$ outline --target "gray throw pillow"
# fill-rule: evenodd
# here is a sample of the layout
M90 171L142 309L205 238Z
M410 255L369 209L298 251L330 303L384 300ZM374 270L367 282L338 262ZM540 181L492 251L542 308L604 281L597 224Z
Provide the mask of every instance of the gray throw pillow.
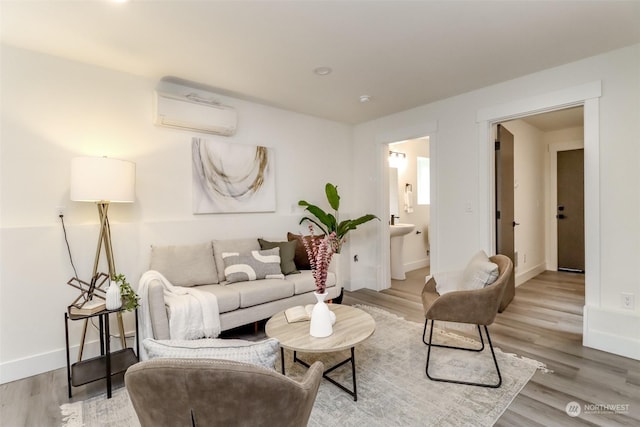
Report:
M294 261L297 245L297 241L273 242L261 239L257 239L260 245L262 250L272 249L276 247L280 247L280 255L281 261L280 265L282 273L286 275L294 273L300 273L297 269Z
M257 238L243 238L241 239L217 240L213 240L213 248L215 261L218 274L219 282L223 282L225 279L224 271L225 267L222 254L226 252L248 253L254 250L259 250L261 249L259 244Z
M171 283L176 286L190 286L211 284L215 284L219 283L218 275L215 262L213 255L213 250L211 242L200 244L186 245L178 246L174 245L164 246L160 246L152 245L151 250L150 269L158 271Z
M279 346L279 340L272 338L257 342L235 339L216 339L180 340L157 340L148 338L143 340L143 345L150 359L161 358L219 359L230 360L247 363L274 369L276 359Z
M234 252L224 252L222 256L225 267L224 271L226 279L229 283L254 280L275 278L284 279L280 266L279 246L272 249L260 251L252 251L248 254L242 254Z

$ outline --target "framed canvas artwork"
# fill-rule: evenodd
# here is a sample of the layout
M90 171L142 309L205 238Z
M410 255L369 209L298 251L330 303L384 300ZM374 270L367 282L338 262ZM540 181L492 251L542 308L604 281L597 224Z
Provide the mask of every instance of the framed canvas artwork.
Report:
M192 142L193 204L194 214L221 213L259 212L274 212L276 208L274 162L274 156L273 149L261 146L247 145L193 137Z

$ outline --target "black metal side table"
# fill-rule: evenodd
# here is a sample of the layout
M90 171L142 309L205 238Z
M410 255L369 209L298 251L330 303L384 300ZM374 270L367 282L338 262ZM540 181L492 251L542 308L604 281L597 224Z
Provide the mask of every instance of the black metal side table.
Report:
M139 347L138 336L138 317L137 308L135 312L135 327L136 349L128 347L112 352L110 346L109 314L121 313L124 309L112 310L105 310L89 315L81 315L69 314L69 308L65 314L65 328L67 369L68 397L72 398L72 388L102 379L106 379L107 398L112 398L112 376L124 372L132 365L138 362ZM85 320L98 316L100 333L100 355L86 360L79 360L71 365L70 361L69 332L68 321Z

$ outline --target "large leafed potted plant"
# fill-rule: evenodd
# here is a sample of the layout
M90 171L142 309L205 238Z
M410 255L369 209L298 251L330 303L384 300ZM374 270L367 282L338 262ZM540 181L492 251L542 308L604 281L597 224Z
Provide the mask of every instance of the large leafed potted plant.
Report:
M313 223L327 236L334 232L336 237L335 241L334 253L339 253L347 235L350 231L355 230L358 226L374 219L380 219L374 215L367 214L355 219L340 220L339 216L340 198L337 187L330 183L326 183L325 190L327 200L334 213L328 213L316 205L311 204L304 200L298 202L298 206L305 206L307 211L316 218L305 216L300 221L301 225L305 220Z

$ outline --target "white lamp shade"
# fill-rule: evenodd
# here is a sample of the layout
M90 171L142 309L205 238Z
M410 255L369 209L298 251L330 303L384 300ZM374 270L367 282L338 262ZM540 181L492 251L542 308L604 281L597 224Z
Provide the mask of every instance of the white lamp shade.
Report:
M135 201L135 163L128 161L102 157L78 157L72 159L71 172L70 199L74 201L103 202L113 202L130 203Z

